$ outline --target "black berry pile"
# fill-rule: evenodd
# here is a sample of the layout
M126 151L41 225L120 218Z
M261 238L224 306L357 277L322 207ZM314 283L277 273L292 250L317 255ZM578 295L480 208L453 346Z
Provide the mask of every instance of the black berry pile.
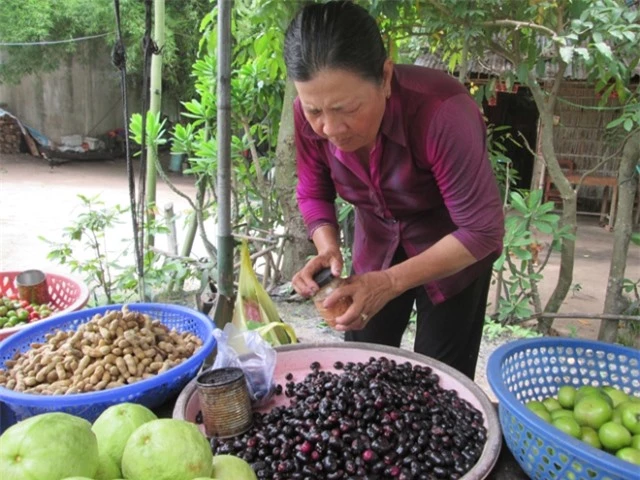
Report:
M256 413L252 429L243 435L230 439L212 439L213 454L233 454L250 462L259 479L420 479L461 478L477 461L487 440L482 414L454 391L441 389L438 376L429 367L396 362L383 357L377 359L372 357L367 363L337 363L333 366L341 373L324 372L316 361L311 366L311 372L301 383L294 383L289 374L285 387L279 390L291 399L289 406L275 408L267 414Z

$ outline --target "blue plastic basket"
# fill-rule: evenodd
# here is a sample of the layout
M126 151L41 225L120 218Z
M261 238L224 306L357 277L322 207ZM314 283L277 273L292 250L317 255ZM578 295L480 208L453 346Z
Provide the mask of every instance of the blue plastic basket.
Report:
M541 400L555 394L560 386L569 384L577 387L588 385L598 386L611 385L637 395L640 391L640 354L637 350L595 341L552 337L548 338L519 340L505 344L494 351L489 359L487 371L488 380L499 401L499 418L507 446L526 473L533 479L604 480L627 480L640 478L638 467L576 439L546 423L526 408L524 404L530 400Z
M189 381L194 378L205 359L215 346L215 339L213 335L214 324L210 318L195 310L180 306L150 303L128 304L129 310L142 312L159 321L166 326L179 332L191 332L200 338L204 344L192 356L178 365L158 375L132 384L96 392L52 396L17 392L0 386L0 431L25 418L46 412L59 411L82 417L92 422L109 406L124 402L138 403L153 408L176 396ZM33 342L44 342L46 335L56 330L76 330L78 326L87 322L97 314L103 314L107 311L121 310L123 305L108 305L67 314L35 323L28 328L0 342L0 364L4 368L6 361L12 359L15 353L27 351Z

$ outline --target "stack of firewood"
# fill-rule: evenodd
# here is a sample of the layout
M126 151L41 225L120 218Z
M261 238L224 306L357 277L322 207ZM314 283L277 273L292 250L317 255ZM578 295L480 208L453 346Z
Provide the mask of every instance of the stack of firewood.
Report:
M0 153L11 154L20 152L21 141L22 133L14 118L5 114L4 116L0 116Z

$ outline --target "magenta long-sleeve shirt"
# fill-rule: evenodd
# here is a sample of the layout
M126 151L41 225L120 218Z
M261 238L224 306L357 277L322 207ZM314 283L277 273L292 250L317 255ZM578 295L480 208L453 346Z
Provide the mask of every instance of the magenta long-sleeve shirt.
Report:
M504 219L499 193L487 154L485 125L480 111L464 87L457 80L443 72L416 66L395 65L392 83L391 96L387 103L375 146L371 153L368 169L358 160L356 154L342 151L315 133L305 118L298 99L294 105L298 176L297 199L310 236L317 227L327 224L337 226L335 204L336 194L355 206L356 220L352 257L354 270L357 274L388 268L398 247L402 246L409 257L417 255L448 234L454 235L478 261L456 274L425 284L431 302L438 303L460 292L488 268L501 252L504 232Z

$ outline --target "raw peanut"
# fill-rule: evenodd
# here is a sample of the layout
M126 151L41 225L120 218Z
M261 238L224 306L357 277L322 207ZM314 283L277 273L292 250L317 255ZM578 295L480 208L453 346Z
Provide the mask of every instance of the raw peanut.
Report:
M101 380L101 375L99 376L95 373L90 377L89 382L91 385L95 385L98 384Z
M137 369L135 375L135 376L140 377L141 377L145 370L145 365L142 363L138 363L137 365Z
M132 384L137 382L141 380L139 377L135 376L129 376L126 381L128 384Z
M36 375L36 380L40 383L44 382L47 377L47 375L55 368L55 364L50 363L41 369L40 369Z
M137 371L137 363L133 356L130 354L125 354L124 359L125 362L128 370L131 375L135 375Z
M171 343L162 341L158 343L158 347L164 351L168 353L170 353L174 351L174 347Z
M106 364L115 364L116 356L112 353L108 353L104 358L105 365Z
M118 381L112 381L108 383L106 388L111 388L118 387L124 385L124 383L120 380L116 380Z
M133 348L131 347L127 347L123 349L124 356L133 354Z
M122 337L124 333L124 329L123 328L119 323L116 329L116 337L120 338L121 337Z
M55 368L52 370L47 374L45 379L44 382L49 383L55 382L59 378L58 375L57 371Z
M145 367L149 366L152 362L152 359L147 357L144 357L140 362L140 364L144 365Z
M111 375L111 376L115 378L119 376L120 374L119 370L115 364L115 363L108 367L108 371Z
M142 379L146 379L151 378L156 376L155 374L149 373L145 373L142 375Z
M92 358L87 355L85 355L79 362L77 370L81 372L88 366Z
M83 379L87 379L91 377L93 374L97 365L97 363L91 363L87 368L82 371L81 376Z
M164 361L162 366L158 372L159 374L164 372L170 369L173 365L171 361L167 360Z
M109 370L105 370L102 375L101 380L101 382L105 382L108 384L111 380L112 377L111 374Z
M133 353L138 360L142 360L146 358L146 356L143 350L138 347L136 347L133 349Z
M119 338L115 343L116 347L123 349L130 346L131 345L127 339L125 338Z
M103 380L99 382L94 386L94 387L96 391L100 391L105 389L108 383L108 382L105 381Z
M119 325L119 321L117 318L113 318L109 324L109 330L112 335L116 335L116 332Z
M118 347L114 347L116 348L112 348L111 353L115 355L117 357L121 357L123 354L122 349Z
M124 378L128 378L131 375L123 358L119 356L116 360L116 365L119 371Z
M36 376L27 376L24 381L25 385L29 387L33 387L34 386L38 383L35 377Z
M15 379L12 378L7 381L7 388L12 390L15 389L17 383Z
M107 345L102 345L104 346L100 346L98 349L102 355L103 356L104 356L108 355L111 351L111 346Z
M16 365L16 361L14 360L9 360L5 362L6 367L10 369L11 368L12 368ZM19 355L19 353L16 353L16 355Z
M66 392L66 394L71 394L78 393L82 390L79 389L75 386L71 386Z
M152 372L157 372L161 369L163 365L162 362L156 361L157 362L153 362L150 364L148 369Z
M55 368L59 379L62 380L64 380L67 376L67 374L63 365L64 364L58 363Z

